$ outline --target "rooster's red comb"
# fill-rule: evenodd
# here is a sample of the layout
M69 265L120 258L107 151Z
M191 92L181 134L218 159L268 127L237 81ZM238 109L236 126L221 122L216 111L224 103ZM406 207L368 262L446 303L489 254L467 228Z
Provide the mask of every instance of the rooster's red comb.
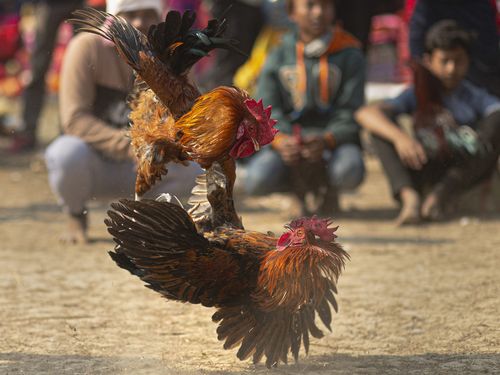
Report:
M286 226L292 230L302 227L307 230L310 230L316 235L323 241L332 242L336 237L335 232L338 228L338 226L334 227L329 226L334 222L330 219L321 219L314 215L313 217L306 217L295 219Z
M258 101L251 99L246 99L244 102L248 110L255 118L258 122L260 127L260 135L258 141L261 146L270 143L274 138L278 130L274 128L277 122L277 121L271 118L271 112L272 108L270 105L264 109L262 99Z

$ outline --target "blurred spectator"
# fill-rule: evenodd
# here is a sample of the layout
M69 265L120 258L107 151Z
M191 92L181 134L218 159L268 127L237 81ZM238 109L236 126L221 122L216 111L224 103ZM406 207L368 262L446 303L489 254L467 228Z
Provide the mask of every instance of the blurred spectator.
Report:
M106 9L106 0L86 0L86 5L89 7L96 8L94 9L105 11Z
M435 24L427 33L422 63L431 72L417 77L414 87L409 88L397 97L380 104L374 104L361 108L356 115L359 122L363 127L373 133L373 143L389 180L394 197L401 202L401 210L397 220L398 225L418 223L421 219L430 220L441 219L445 213L445 207L455 196L490 176L495 168L500 148L500 99L464 79L470 62L471 33L460 28L454 20L444 20ZM403 131L395 120L397 116L404 113L414 115L414 137ZM421 199L429 185L431 189L421 204Z
M263 0L262 5L262 11L264 18L264 24L253 46L250 57L243 65L239 67L234 77L234 84L237 86L246 90L252 95L254 94L259 76L268 54L281 40L282 35L293 27L293 23L289 19L286 11L285 0Z
M45 96L45 79L46 73L50 65L57 35L60 24L70 15L72 11L83 5L83 0L40 0L36 5L35 18L36 16L35 45L31 57L31 78L22 95L21 114L21 131L14 135L10 149L12 153L27 151L34 149L36 145L36 132L41 111L43 107Z
M337 209L336 189L353 189L363 181L364 167L359 137L359 128L353 117L354 111L364 103L365 61L358 41L338 25L332 26L336 17L334 0L288 0L287 5L288 14L298 28L283 37L283 42L270 53L259 80L257 97L262 97L264 103L272 105L273 118L277 119L280 131L271 148L264 149L248 162L246 184L247 192L251 194L265 194L287 188L298 166L317 165L324 162L331 196L325 198L324 211ZM299 130L293 135L293 127Z
M132 196L134 188L136 164L126 131L129 110L126 104L126 98L133 85L133 71L119 56L113 44L101 37L90 33L81 33L71 41L64 59L61 76L60 97L60 115L64 134L52 142L46 150L46 159L51 187L68 217L68 230L62 239L70 243L83 243L87 241L87 204L89 200ZM159 22L162 11L162 0L108 0L107 10L111 13L120 15L142 32L147 32L149 25ZM194 176L200 172L199 167L193 165L186 167L177 164L169 167L169 177L163 183L159 183L150 195L166 191L178 195L186 195L194 185Z
M443 19L452 19L457 21L459 25L466 29L475 31L478 35L477 42L472 46L471 65L467 77L470 81L479 86L484 87L496 96L500 96L500 54L499 39L496 21L497 10L491 0L417 0L410 23L410 48L412 57L421 57L424 52L424 41L427 30L436 22Z
M15 59L20 49L22 43L20 25L21 18L20 15L20 2L13 0L0 1L0 92L0 96L10 96L20 92L21 85L17 77L12 77L13 70L17 73L20 69L20 64L17 64ZM13 118L5 113L0 113L0 135L5 136L10 136L12 131L9 125L14 124Z
M262 0L217 0L212 2L212 6L211 10L213 17L218 18L223 16L228 19L227 28L224 36L228 38L233 38L239 41L238 48L248 55L250 55L253 45L263 25L263 18L260 7ZM249 58L231 51L217 50L215 60L213 66L200 80L200 84L206 91L221 85L232 85L234 75L239 67Z
M192 10L197 11L201 5L202 1L203 0L166 0L166 4L168 8L169 9L176 10L182 12L188 10Z

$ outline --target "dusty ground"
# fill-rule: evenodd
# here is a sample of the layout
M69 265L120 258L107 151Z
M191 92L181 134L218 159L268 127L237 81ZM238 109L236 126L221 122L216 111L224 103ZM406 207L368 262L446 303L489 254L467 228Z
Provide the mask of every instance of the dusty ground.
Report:
M7 374L319 374L455 374L500 372L500 327L498 316L500 309L500 215L458 218L450 222L413 228L394 229L391 219L397 214L376 161L370 159L368 179L360 191L343 199L342 205L350 211L336 220L340 225L340 239L353 257L339 283L340 312L334 318L334 330L323 339L313 341L309 357L301 356L300 362L269 371L264 367L238 361L234 351L224 351L216 337L210 309L165 301L112 263L106 252L113 246L103 224L106 205L97 203L91 207L91 245L78 247L61 246L56 239L64 227L64 220L48 187L43 166L35 155L14 158L1 155L0 160L0 183L2 200L0 208L0 374ZM285 196L276 195L260 200L243 200L241 214L248 229L280 231L289 218L286 211L292 201ZM42 128L46 142L55 135L50 116Z

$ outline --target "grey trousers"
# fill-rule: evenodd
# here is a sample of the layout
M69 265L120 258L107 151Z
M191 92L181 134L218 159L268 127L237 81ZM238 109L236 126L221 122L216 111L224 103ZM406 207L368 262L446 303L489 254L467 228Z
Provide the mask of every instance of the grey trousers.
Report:
M81 214L87 207L87 203L91 200L107 200L133 197L136 174L134 163L130 161L119 162L105 158L77 136L62 135L52 142L47 149L45 155L50 186L65 211L71 214ZM156 198L159 194L168 192L177 196L188 196L195 183L196 176L204 171L197 164L191 163L188 167L177 164L169 164L167 177L158 182L151 191L146 194L145 198Z

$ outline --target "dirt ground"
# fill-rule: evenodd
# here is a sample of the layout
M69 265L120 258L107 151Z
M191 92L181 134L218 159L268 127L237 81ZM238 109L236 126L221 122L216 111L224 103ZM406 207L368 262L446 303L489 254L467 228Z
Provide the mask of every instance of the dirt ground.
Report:
M339 313L334 316L333 332L322 339L312 341L309 356L301 355L299 363L268 370L264 366L238 361L234 350L225 351L217 340L210 309L167 301L142 286L140 281L114 265L106 252L114 247L103 223L107 203L96 203L91 206L91 245L71 247L58 244L58 235L64 228L64 219L48 187L45 170L38 154L19 157L0 156L0 329L0 374L7 374L354 374L439 374L500 373L500 326L498 316L500 307L500 214L462 216L445 223L397 229L391 223L398 210L391 200L377 160L369 159L367 180L358 192L343 197L342 206L348 211L335 219L339 225L339 241L345 245L352 258L339 282ZM283 195L272 195L263 199L241 199L241 213L247 228L278 233L289 219L290 198ZM56 135L50 115L42 127L44 143Z

